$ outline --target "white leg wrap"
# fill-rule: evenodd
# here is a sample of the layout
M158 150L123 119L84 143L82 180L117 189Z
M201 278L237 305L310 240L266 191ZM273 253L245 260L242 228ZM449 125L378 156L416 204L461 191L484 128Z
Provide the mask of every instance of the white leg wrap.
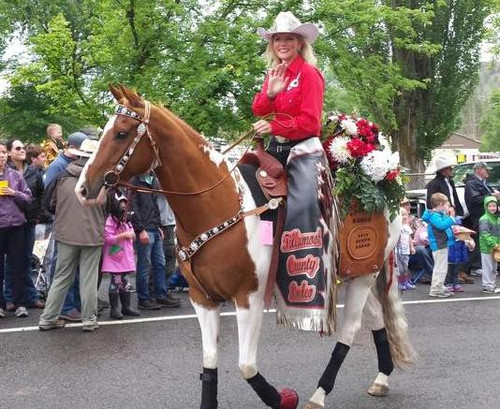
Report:
M388 382L389 376L388 376L384 374L379 372L374 382L382 385L388 386Z
M324 408L325 402L326 393L323 388L319 387L314 393L309 400L309 402L311 402L323 408Z

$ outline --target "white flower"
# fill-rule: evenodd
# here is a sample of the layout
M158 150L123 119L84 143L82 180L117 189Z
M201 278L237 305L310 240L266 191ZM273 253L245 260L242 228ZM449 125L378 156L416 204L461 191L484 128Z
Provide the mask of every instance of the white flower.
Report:
M340 164L347 164L353 159L347 147L347 143L352 139L348 137L339 136L339 137L333 138L328 147L331 156L334 160Z
M349 119L342 120L340 124L341 126L345 131L347 135L353 136L357 136L358 134L358 130L356 124L352 119L348 118Z
M381 133L379 133L378 138L380 144L384 149L388 149L390 152L391 148L390 143L388 139Z
M392 169L390 161L391 159L391 153L389 149L385 149L381 151L375 150L367 154L363 159L360 164L362 171L368 176L375 182L378 182L384 179L388 171Z
M395 152L393 153L392 153L389 159L390 170L393 170L398 168L400 164L400 157L399 152Z

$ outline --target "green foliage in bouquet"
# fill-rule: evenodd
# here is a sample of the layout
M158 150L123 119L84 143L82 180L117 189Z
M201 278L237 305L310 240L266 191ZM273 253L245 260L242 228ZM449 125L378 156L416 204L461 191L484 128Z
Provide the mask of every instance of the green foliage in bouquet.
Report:
M392 222L399 212L401 200L405 197L404 180L399 164L399 154L391 152L387 139L380 132L376 125L362 118L351 117L343 114L330 114L324 129L323 145L327 154L332 174L335 180L334 192L340 200L340 214L342 219L346 217L354 200L357 201L366 213L383 212L387 209Z

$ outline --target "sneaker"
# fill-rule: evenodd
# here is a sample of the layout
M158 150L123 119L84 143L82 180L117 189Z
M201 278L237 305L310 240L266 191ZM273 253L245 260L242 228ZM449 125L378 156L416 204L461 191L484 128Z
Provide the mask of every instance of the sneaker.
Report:
M73 310L68 313L59 315L59 319L62 319L67 321L76 322L81 322L81 313L76 310Z
M460 285L455 285L449 290L456 293L460 292L464 292L464 288Z
M84 324L82 328L83 332L93 332L100 328L97 322L91 322L93 323Z
M156 301L156 303L160 305L161 307L172 308L176 308L181 306L180 302L178 299L177 301L172 299L167 296L166 298L162 299L157 298Z
M15 311L15 316L19 318L23 318L28 317L28 310L24 307L18 307Z
M408 282L405 283L406 289L407 290L414 290L416 289L416 285L415 285L408 281Z
M140 309L151 310L158 310L162 307L161 306L151 300L147 299L149 300L139 300L138 304L138 308Z
M399 291L406 291L407 287L406 288L406 284L402 283L399 283L398 286Z
M432 297L443 298L447 298L453 295L451 294L453 293L442 291L444 292L429 293L429 296Z
M64 320L58 319L57 320L51 323L39 324L39 330L43 331L47 331L56 329L60 329L65 327L66 323Z
M166 298L170 299L171 301L180 302L181 300L180 298L173 295L172 292L168 291L166 295Z
M488 294L496 294L500 293L500 288L496 287L498 288L483 287L482 292Z
M474 277L482 277L482 270L474 270L470 272L470 275Z
M0 318L5 318L5 312L3 308L0 308Z
M16 309L15 305L13 303L9 302L7 302L6 305L6 311L10 312L14 312Z

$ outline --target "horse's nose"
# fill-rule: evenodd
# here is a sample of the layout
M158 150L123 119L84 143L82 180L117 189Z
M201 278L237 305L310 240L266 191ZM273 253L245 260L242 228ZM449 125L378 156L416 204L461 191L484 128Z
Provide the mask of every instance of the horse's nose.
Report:
M80 193L83 198L86 198L88 193L87 189L86 187L82 185L80 188Z

